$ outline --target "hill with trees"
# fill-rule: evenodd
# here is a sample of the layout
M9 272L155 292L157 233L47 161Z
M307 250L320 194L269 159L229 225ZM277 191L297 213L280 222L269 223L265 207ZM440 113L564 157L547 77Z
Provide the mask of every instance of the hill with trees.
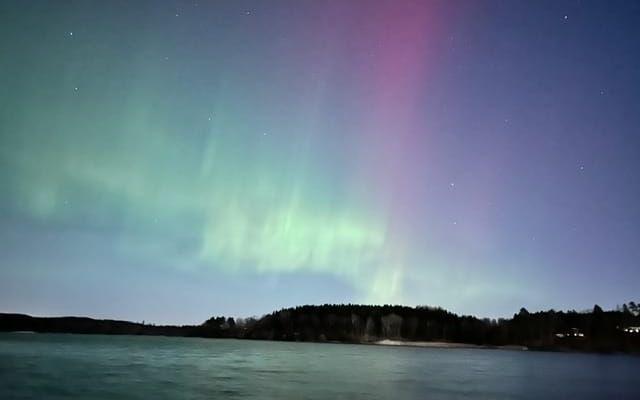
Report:
M178 326L159 326L150 324L76 317L43 318L17 314L0 314L0 331L23 331L68 333L154 335L296 341L360 343L374 343L387 339L405 341L466 343L483 346L525 346L530 349L611 352L640 352L640 306L633 301L614 310L606 311L596 305L589 311L542 311L531 313L523 308L510 319L481 319L471 316L460 316L440 308L424 306L412 307L392 305L308 305L279 310L259 318L237 319L226 317L212 317L200 325Z

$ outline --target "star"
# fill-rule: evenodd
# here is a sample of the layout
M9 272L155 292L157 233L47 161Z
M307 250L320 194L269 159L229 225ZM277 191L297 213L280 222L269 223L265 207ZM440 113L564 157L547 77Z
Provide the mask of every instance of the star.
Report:
M453 221L453 225L457 225L457 221Z
M601 90L600 91L600 95L604 95L605 94L605 90L603 89Z
M453 188L455 187L455 183L454 182L450 182L449 185L452 189Z
M251 15L251 11L249 10L247 10L243 13L246 15Z
M568 20L568 15L564 15L563 19L566 20Z
M580 165L582 166L579 166L579 170L582 171L584 171L585 168L584 165Z
M78 87L74 87L74 91L76 92L80 89Z
M73 32L71 30L69 33L69 36L73 36Z

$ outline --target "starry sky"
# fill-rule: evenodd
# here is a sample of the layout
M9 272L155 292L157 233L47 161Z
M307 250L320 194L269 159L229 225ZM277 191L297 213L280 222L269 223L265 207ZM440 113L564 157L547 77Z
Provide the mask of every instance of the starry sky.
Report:
M6 1L0 7L0 311L48 315L82 315L164 323L198 323L212 315L255 316L282 307L313 303L389 303L438 305L456 312L491 317L509 316L519 309L586 309L597 303L607 308L636 297L640 272L640 3L628 1L148 1Z

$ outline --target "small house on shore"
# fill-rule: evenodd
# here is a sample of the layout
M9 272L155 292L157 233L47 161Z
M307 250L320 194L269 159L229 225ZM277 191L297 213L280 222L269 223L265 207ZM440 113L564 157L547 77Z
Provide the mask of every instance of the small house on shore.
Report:
M558 338L583 338L584 334L580 329L576 328L571 328L567 331L554 334Z

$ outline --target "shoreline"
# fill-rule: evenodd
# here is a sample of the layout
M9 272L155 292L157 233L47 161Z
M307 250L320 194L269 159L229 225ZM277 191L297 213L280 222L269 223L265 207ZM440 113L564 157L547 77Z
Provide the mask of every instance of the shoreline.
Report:
M619 351L617 352L580 350L563 347L529 347L521 345L480 345L468 343L455 342L427 341L413 341L395 340L387 339L375 341L304 341L271 339L240 337L214 337L181 335L159 334L86 332L58 331L0 330L0 334L41 335L53 334L53 335L108 336L120 337L123 336L140 337L181 338L188 339L221 340L254 341L289 343L309 343L318 344L351 345L385 346L390 347L406 347L432 349L468 349L491 350L522 351L560 353L591 354L618 354L634 356L640 356L640 353Z
M408 347L429 348L456 349L493 349L512 350L525 351L529 350L527 346L513 345L495 346L483 345L479 345L467 343L430 341L415 341L395 340L385 339L374 342L370 342L370 344L382 346Z

